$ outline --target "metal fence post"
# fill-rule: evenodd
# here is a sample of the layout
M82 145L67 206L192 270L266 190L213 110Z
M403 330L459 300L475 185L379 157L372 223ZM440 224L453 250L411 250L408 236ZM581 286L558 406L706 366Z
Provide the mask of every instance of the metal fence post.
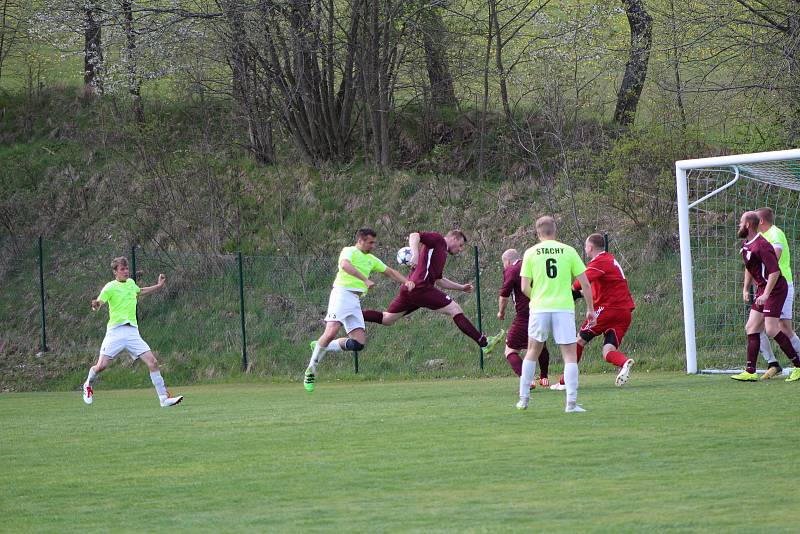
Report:
M608 252L609 250L609 239L608 234L606 231L603 235L604 241L604 248L605 252Z
M359 374L359 351L353 351L354 361L354 368L355 374Z
M47 352L48 350L46 339L46 324L45 301L45 293L43 269L43 239L41 235L38 238L39 266L40 303L41 315L41 331L40 352Z
M482 324L481 295L479 257L478 248L476 244L474 247L474 256L475 276L476 282L475 286L477 311L477 326L479 331L483 333ZM482 347L478 348L480 353L479 358L479 366L482 371L484 368L484 354L483 349Z
M247 372L248 366L247 346L246 335L245 308L244 297L243 270L243 265L241 251L237 251L237 256L239 276L239 286L240 308L240 316L242 339L242 365L243 371Z
M132 245L131 248L131 277L135 282L137 281L136 258L136 245Z

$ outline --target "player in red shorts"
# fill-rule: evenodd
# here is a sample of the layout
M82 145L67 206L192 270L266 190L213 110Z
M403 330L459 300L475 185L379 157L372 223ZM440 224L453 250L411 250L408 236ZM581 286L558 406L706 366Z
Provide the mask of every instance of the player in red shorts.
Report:
M500 290L498 320L505 320L505 313L509 299L513 300L516 312L506 338L505 355L511 367L519 378L522 372L522 359L518 353L527 351L528 341L528 328L530 300L522 291L520 274L522 263L522 257L516 249L508 249L503 253L501 258L504 269L503 284ZM548 376L549 360L549 353L545 344L538 358L540 373L539 384L544 387L550 387ZM502 329L496 338L501 338L503 334ZM532 382L531 389L535 387Z
M580 362L583 349L594 337L604 335L602 351L604 360L620 368L615 380L616 386L622 386L628 381L631 369L635 362L618 350L630 324L635 306L623 270L613 255L605 251L605 240L601 234L593 233L586 240L584 250L590 261L587 265L586 274L590 282L595 309L595 317L584 322L579 332L577 340L577 357ZM581 298L580 284L574 283L573 288L573 297Z
M489 339L477 330L465 316L460 306L439 288L471 293L474 289L471 284L459 284L443 277L443 271L448 254L456 255L463 251L467 238L460 230L452 230L444 236L434 232L416 232L409 235L409 246L412 251L411 265L413 270L407 280L414 281L414 289L409 291L406 287L402 288L385 312L366 309L363 313L365 321L381 324L388 326L420 308L426 308L451 317L461 331L482 347L491 349L498 340L494 336L490 347Z
M730 377L736 380L743 381L758 381L759 377L756 373L756 362L760 345L760 333L764 331L777 342L780 347L793 363L795 368L787 381L800 381L800 358L793 347L789 338L780 328L780 317L784 302L788 294L788 285L780 270L774 248L758 231L760 219L756 212L748 211L741 216L738 234L744 240L741 251L745 267L745 277L751 276L758 289L746 326L746 332L748 340L746 369L741 373Z

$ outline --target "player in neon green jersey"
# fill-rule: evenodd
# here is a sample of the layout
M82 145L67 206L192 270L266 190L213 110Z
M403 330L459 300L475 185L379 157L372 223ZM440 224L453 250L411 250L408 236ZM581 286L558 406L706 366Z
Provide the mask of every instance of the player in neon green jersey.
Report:
M311 359L304 375L304 386L307 391L313 391L319 362L327 351L339 351L344 350L361 351L365 346L366 341L365 326L360 300L375 283L368 278L372 272L378 272L406 286L411 291L415 284L397 271L388 267L379 259L370 253L376 244L376 232L370 228L361 228L356 234L356 245L343 248L338 259L338 270L329 299L328 310L325 318L326 326L324 333L316 342L312 342L313 349ZM343 325L348 337L334 339Z
M522 290L530 299L530 313L528 327L528 348L523 362L520 383L518 409L527 409L530 397L530 387L535 371L536 361L548 337L552 334L555 343L559 345L564 363L564 379L566 387L566 412L581 412L586 411L577 404L578 376L575 311L572 289L573 279L578 278L586 300L586 317L589 322L595 317L590 285L585 273L585 265L574 248L556 240L556 225L553 217L545 216L536 220L536 230L539 243L525 251L520 275Z
M102 343L97 363L91 367L87 378L82 387L83 399L86 404L93 404L93 384L97 375L106 369L110 360L114 359L122 350L127 350L134 360L141 359L148 367L151 379L162 407L170 407L178 404L183 400L183 396L171 397L167 390L156 359L149 346L142 338L139 332L136 314L137 298L161 289L166 284L165 274L160 274L157 285L140 288L130 276L127 258L119 257L112 260L111 267L115 279L105 285L97 298L91 301L91 308L96 311L107 302L109 309L109 318L105 337Z
M788 283L788 293L780 314L780 328L789 339L795 351L800 352L800 339L794 331L792 325L794 293L793 280L791 268L791 254L788 242L783 231L774 224L774 211L767 206L756 211L759 217L759 233L764 236L773 247L778 260L778 265L781 273ZM767 371L762 375L762 379L769 379L782 372L782 370L772 349L769 338L764 331L760 333L760 350L768 365ZM745 280L743 295L749 301L749 291L752 280ZM800 379L800 370L797 374L793 373L794 380Z

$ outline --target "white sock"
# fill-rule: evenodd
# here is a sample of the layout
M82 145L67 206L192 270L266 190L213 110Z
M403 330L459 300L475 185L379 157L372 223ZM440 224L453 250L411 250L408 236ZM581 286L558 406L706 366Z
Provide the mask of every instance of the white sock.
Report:
M342 351L342 349L338 339L337 339L333 341L324 349L327 351L338 352Z
M316 368L318 364L321 360L325 353L327 348L322 346L318 342L313 349L311 359L308 367L310 367L313 373L316 373Z
M520 398L530 398L530 387L533 381L536 367L536 361L532 360L524 359L522 365L522 372L520 378Z
M566 395L567 405L577 402L578 382L578 363L565 363L564 368L564 380L566 388Z
M89 371L88 376L85 382L86 387L87 386L91 386L96 378L97 374L94 369L94 367L91 367Z
M790 339L792 346L799 355L800 353L800 338L795 332L792 337Z
M153 384L159 397L160 398L167 397L168 394L165 385L163 378L161 375L160 371L150 372L150 377Z
M760 334L760 351L764 359L769 363L777 362L777 360L772 349L769 337L762 331Z

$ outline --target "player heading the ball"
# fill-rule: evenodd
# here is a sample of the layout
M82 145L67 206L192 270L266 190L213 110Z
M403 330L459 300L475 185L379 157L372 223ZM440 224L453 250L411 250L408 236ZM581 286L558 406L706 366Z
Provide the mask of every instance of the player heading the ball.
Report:
M183 396L172 397L167 390L156 359L149 346L140 335L137 322L136 310L138 297L152 293L164 287L166 280L165 274L160 274L156 285L140 288L130 276L128 261L123 256L112 259L111 266L115 279L105 285L97 298L91 301L91 307L95 312L104 304L108 303L109 317L106 333L100 349L100 353L97 363L90 368L87 379L82 387L83 399L86 404L93 404L93 384L97 375L107 368L109 361L114 359L122 350L127 350L133 359L143 361L147 366L161 406L166 407L177 405L183 400Z
M521 270L521 282L523 291L530 300L530 314L528 326L528 348L523 362L517 409L527 409L530 397L530 386L533 380L537 359L550 335L559 346L564 362L564 375L566 390L566 412L581 412L586 411L577 404L578 376L576 341L575 308L572 291L573 278L578 278L586 300L586 319L590 320L595 316L590 284L585 273L586 268L574 248L556 240L556 222L551 216L544 216L536 220L535 228L540 242L524 252Z
M409 246L412 251L412 258L409 263L413 270L409 278L416 286L412 289L403 286L386 311L364 310L364 317L366 321L390 326L403 317L421 308L426 308L451 317L459 329L481 347L490 349L492 344L498 341L497 337L489 339L475 328L465 316L460 306L439 288L471 293L473 288L472 284L459 284L443 277L443 272L448 255L460 254L464 249L467 238L462 231L453 229L444 236L435 232L414 232L409 235Z
M378 272L402 284L405 289L410 290L414 288L414 283L395 270L388 267L379 259L371 253L376 243L376 232L370 228L361 228L355 234L356 243L341 250L338 261L338 271L330 294L324 332L317 341L311 343L313 350L304 378L304 388L310 392L314 390L318 365L326 351L338 352L343 350L360 351L365 347L366 339L364 317L361 308L360 299L376 284L368 278L372 272ZM343 325L348 337L334 339Z

